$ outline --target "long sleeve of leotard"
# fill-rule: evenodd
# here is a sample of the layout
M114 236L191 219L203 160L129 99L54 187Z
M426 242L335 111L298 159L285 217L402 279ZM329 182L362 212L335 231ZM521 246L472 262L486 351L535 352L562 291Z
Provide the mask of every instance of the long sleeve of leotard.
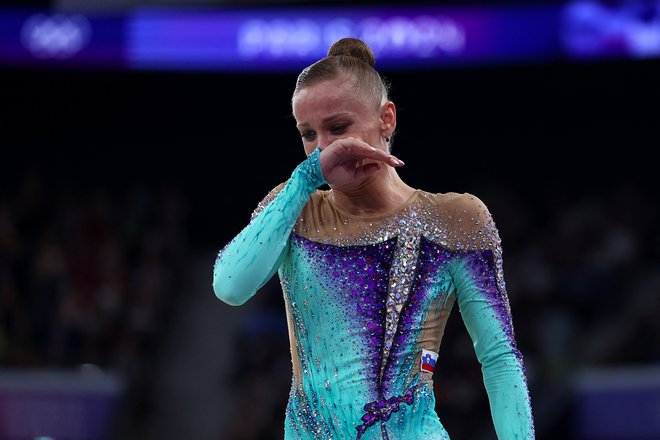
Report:
M255 211L249 224L225 246L219 251L214 264L212 285L216 296L229 305L241 305L251 298L275 273L285 258L288 248L289 237L296 220L310 196L317 188L326 182L322 174L319 157L321 150L317 147L315 151L296 167L291 176L276 193L275 189L269 193L275 196L270 200L264 200Z
M499 440L534 439L535 433L530 398L522 355L517 347L509 302L503 277L501 241L490 212L478 198L467 193L454 215L465 248L458 254L452 266L453 276L460 313L474 346L476 356L481 365L484 384L488 396L493 423Z

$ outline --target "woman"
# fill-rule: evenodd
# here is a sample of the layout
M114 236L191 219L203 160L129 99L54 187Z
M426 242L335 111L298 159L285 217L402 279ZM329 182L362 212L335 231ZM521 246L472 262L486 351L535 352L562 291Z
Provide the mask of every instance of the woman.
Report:
M302 70L291 102L307 158L297 166L288 180L275 187L256 208L247 227L219 252L214 268L213 289L218 298L233 306L243 304L278 271L283 289L290 335L293 378L285 419L285 439L449 439L435 411L432 375L446 321L456 300L480 362L498 439L534 439L533 419L522 356L516 346L511 313L503 279L500 237L487 207L475 196L468 193L429 193L406 185L395 170L404 163L388 152L396 125L396 110L378 73L373 68L375 61L371 50L359 39L343 39L332 45L327 57ZM331 190L316 190L326 182Z

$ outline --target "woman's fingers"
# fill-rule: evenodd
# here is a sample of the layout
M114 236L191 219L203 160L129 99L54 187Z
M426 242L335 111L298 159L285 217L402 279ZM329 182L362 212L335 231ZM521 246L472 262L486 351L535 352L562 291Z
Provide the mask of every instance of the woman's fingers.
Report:
M335 141L322 149L320 160L322 172L328 182L337 187L354 184L356 179L360 180L364 177L375 172L384 166L399 167L405 165L402 161L382 149L376 148L357 138L343 138Z
M357 138L345 138L337 140L325 148L338 156L350 157L355 160L368 159L366 158L384 162L391 166L399 167L404 165L404 162L392 155L381 149L376 148Z
M371 174L381 168L381 165L377 163L369 163L360 167L355 170L355 176L356 178L360 178L365 176Z
M392 166L400 166L404 165L403 161L392 155L383 150L379 149L369 146L370 151L365 153L365 157L373 159L382 161Z

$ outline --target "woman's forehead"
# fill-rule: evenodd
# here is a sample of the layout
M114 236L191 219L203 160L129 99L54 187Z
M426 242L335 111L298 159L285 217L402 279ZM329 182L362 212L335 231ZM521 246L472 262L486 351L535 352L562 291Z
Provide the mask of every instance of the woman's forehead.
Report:
M361 113L369 110L364 98L361 94L358 93L351 81L342 81L338 79L334 79L321 82L304 88L296 93L293 99L293 113L300 124L309 123L304 119L323 119L333 114L345 112L352 113Z

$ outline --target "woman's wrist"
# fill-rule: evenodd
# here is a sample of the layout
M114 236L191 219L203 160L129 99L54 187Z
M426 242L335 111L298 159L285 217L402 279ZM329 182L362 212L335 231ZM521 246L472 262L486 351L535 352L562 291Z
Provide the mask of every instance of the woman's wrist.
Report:
M292 177L297 175L303 178L310 186L312 190L313 190L324 184L328 183L323 175L320 160L321 149L317 146L315 150L308 156L306 160L300 163L293 172Z

